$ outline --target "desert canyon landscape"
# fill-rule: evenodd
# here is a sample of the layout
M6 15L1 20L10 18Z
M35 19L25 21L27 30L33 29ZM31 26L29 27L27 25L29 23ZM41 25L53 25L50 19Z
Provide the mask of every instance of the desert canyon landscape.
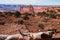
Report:
M60 38L60 6L32 6L32 5L26 5L26 6L24 5L24 6L19 6L18 10L0 10L0 34L7 35L8 34L8 35L20 34L20 32L22 33L38 33L38 32L47 32L47 31L54 31L54 34L52 35L52 38ZM47 39L42 39L42 40L55 40L55 39L48 39L48 38ZM14 38L13 40L15 40ZM15 39L18 40L18 39ZM21 30L19 31L19 30ZM3 40L1 39L1 40ZM5 40L5 39L4 39ZM23 39L22 39L23 40ZM37 40L37 39L36 39ZM41 39L40 40L41 40ZM57 39L56 40L57 40Z

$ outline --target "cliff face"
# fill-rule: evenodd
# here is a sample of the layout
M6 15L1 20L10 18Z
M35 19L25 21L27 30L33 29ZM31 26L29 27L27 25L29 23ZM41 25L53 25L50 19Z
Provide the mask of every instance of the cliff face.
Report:
M20 7L20 12L23 13L27 12L30 13L36 13L45 11L49 10L53 10L54 9L55 10L60 9L60 7L56 6L57 7L53 7L43 6L35 6L29 5L31 6L24 6Z
M34 11L34 10L33 6L24 6L20 7L20 12L23 13L28 12L29 13L33 13Z

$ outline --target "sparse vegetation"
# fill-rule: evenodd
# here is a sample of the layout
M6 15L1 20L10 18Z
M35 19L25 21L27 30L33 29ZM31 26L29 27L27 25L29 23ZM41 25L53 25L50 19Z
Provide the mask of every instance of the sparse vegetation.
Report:
M22 20L18 20L17 23L19 24L23 24L25 22Z
M39 16L43 16L48 17L50 15L46 13L48 12L46 12L42 11L44 12L38 12L37 16L38 15Z
M14 14L12 12L8 12L7 14L8 16L12 16Z
M48 29L48 31L52 31L57 32L57 30L53 28L54 29Z
M0 25L4 25L6 21L2 19L1 21L0 19Z
M46 16L46 12L42 11L44 12L38 12L38 14L36 15L43 17L41 16Z
M53 10L49 10L49 13L52 14L56 14L56 12L53 8Z
M6 16L2 14L1 16L0 14L1 17L5 17Z
M40 16L41 16L41 12L38 12L37 15Z
M0 12L0 17L5 17L5 14L4 16L2 12Z
M56 18L56 15L52 10L50 14L49 14L46 12L38 12L38 14L37 15L42 17L43 16L52 18Z
M57 9L58 12L60 12L60 9Z
M17 11L14 13L14 15L17 19L19 16L21 16L21 13Z
M38 26L39 27L42 29L44 29L44 25L41 23L39 23Z
M24 20L28 20L29 19L28 15L30 14L28 13L24 13L24 17L23 18Z
M42 17L44 18L40 21L45 22L49 22L47 21L51 18L47 17Z
M56 15L54 14L49 14L49 17L54 18L56 18Z
M59 30L60 28L59 27L60 25L59 24L60 24L60 15L59 12L57 10L53 10L53 9L52 10L48 8L48 10L47 11L45 10L45 11L43 10L43 12L42 11L37 13L28 13L27 11L26 13L21 13L17 11L16 12L0 12L0 25L1 27L0 27L1 29L0 29L1 31L0 32L3 33L6 32L5 34L12 34L15 33L15 34L18 33L15 31L15 29L18 29L18 28L23 30L20 31L25 32L27 31L28 32L29 29L29 32L39 32L39 31L53 31L56 32L56 31L60 31L60 30ZM58 16L58 18L55 17ZM57 14L56 12L58 12ZM9 27L7 28L7 26ZM17 26L19 27L17 28ZM54 29L56 27L56 29ZM6 30L8 31L6 32ZM6 24L4 25L4 24ZM4 26L2 27L2 26ZM15 28L13 29L13 28ZM4 31L2 32L2 31ZM11 32L11 31L13 31ZM7 33L7 32L9 32ZM60 10L59 10L60 11ZM55 11L56 11L56 12ZM37 16L36 16L37 15ZM18 25L17 24L18 24ZM58 32L57 33L58 33Z

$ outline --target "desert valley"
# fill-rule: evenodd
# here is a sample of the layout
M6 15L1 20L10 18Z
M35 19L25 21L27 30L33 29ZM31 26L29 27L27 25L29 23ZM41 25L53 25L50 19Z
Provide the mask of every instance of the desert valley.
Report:
M9 10L1 10L0 13L0 34L8 35L7 34L9 35L20 34L20 31L22 32L23 33L36 33L41 32L54 31L54 35L53 33L52 38L60 38L60 6L36 6L29 5L25 6L21 6L17 9L19 10L12 10L13 8ZM18 29L20 30L19 32ZM9 9L9 8L8 7L8 9Z

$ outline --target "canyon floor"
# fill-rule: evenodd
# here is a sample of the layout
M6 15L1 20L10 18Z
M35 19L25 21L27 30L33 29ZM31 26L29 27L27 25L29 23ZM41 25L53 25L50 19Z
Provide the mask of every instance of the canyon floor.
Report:
M9 18L9 20L7 20L8 22L5 23L4 25L0 25L0 34L16 34L19 33L19 31L17 31L19 29L21 30L21 32L43 32L43 31L47 31L48 29L56 29L57 31L60 31L60 19L55 19L55 18L47 18L47 17L34 16L33 18L32 16L29 16L29 20L23 20L22 18L15 18L15 17L12 17L13 20L10 20L11 18L8 17ZM60 33L56 33L53 35L54 38L59 38L60 37ZM19 24L16 22L15 21L17 21L17 20L23 20L22 22L23 22L22 24ZM10 21L9 20L10 20ZM27 28L26 28L27 27Z
M16 18L16 14L14 17L13 13L11 16L10 14L12 13L9 14L8 12L7 16L5 13L1 13L4 15L0 16L0 34L19 34L18 28L19 29L20 29L22 33L27 32L25 33L30 32L34 33L37 32L42 32L46 31L50 29L56 29L56 31L59 31L59 33L57 33L53 34L53 38L60 38L60 20L60 16L55 17L54 15L52 16L48 16L49 14L47 16L43 16L45 15L43 11L43 15L39 15L38 13L38 15L36 14L32 15L34 14L30 14L30 15L26 13L27 14L20 14L22 15L19 14ZM59 15L60 15L60 14L59 13ZM19 16L19 17L18 18L18 16ZM54 17L53 18L53 16L54 16Z

